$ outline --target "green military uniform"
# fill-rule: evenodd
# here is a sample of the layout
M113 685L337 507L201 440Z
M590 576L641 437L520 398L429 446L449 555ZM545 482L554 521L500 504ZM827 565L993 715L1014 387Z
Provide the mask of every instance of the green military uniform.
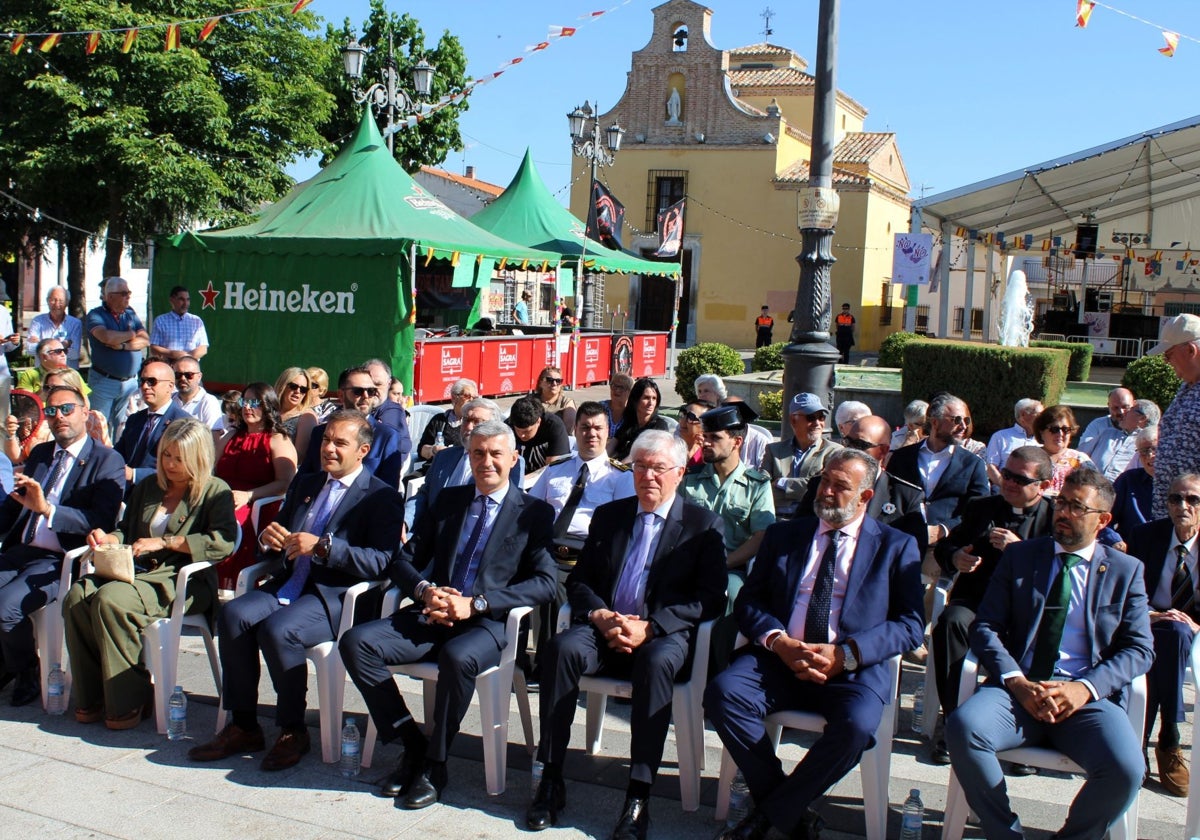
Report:
M705 464L698 472L685 476L682 486L684 498L717 514L723 519L725 548L727 555L737 549L755 533L764 530L775 521L775 509L769 474L749 466L744 462L740 462L722 485L716 474L712 464Z

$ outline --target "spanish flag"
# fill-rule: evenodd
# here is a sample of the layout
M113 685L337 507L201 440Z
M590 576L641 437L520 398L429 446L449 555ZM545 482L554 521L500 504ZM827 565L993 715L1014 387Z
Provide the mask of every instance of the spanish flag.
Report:
M202 42L206 40L212 33L220 21L220 17L214 17L207 22L199 33L199 40Z
M572 36L577 32L577 27L551 25L549 27L549 37L553 38L562 37L568 37Z
M291 10L292 14L297 14L311 4L312 0L298 0L294 6Z
M164 51L168 52L179 48L179 24L173 23L167 26L164 44Z
M128 54L132 48L138 33L138 28L131 28L126 31L120 50L123 54Z
M1077 5L1076 26L1080 28L1086 28L1089 22L1095 3L1090 0L1078 0Z
M53 33L45 38L39 46L39 50L44 53L47 53L53 49L61 40L61 33Z
M1159 48L1157 51L1167 57L1173 57L1177 47L1179 39L1179 34L1171 31L1163 31L1162 34L1166 43L1164 47Z
M14 38L10 47L10 53L14 55L18 54L24 45L27 37L23 34L17 34Z
M99 32L92 32L87 35L85 47L85 54L90 55L94 54L100 41L101 33Z

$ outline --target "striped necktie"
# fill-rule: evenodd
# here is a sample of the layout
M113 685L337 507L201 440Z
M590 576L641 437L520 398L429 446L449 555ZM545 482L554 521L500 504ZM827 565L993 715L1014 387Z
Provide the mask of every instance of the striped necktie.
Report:
M1176 547L1177 559L1177 566L1172 580L1171 593L1171 607L1185 613L1191 611L1195 603L1196 589L1194 581L1187 564L1188 552L1187 547L1179 543Z

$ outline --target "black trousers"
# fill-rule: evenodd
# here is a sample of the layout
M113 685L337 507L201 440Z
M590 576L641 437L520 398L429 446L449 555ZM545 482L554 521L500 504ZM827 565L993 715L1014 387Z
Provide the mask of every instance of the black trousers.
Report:
M963 663L969 650L969 628L975 617L977 605L974 601L951 601L944 609L932 631L933 654L936 686L943 713L946 717L958 707L958 690ZM926 714L930 713L929 698L926 698Z

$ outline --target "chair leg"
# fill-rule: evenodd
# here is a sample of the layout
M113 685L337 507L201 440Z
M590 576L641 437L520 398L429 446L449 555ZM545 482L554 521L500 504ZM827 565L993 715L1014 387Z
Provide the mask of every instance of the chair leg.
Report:
M500 709L501 701L497 673L476 680L476 691L480 705L481 727L481 734L484 757L486 784L488 794L494 796L502 794L505 788L506 764L506 727L501 726L501 718L507 718L507 692L503 692L504 709Z
M532 722L531 710L528 689L524 674L521 670L514 668L512 680L517 701L519 714L528 752L532 756L536 754L537 743Z
M961 840L964 830L969 810L964 791L952 769L947 788L947 796L943 822L942 840Z
M222 684L221 671L217 647L213 636L207 628L201 628L201 632L203 637L209 661L210 669L213 677L217 695L219 700L222 692Z
M860 764L866 834L868 840L886 840L887 813L888 809L888 770L882 754L884 745L878 744L863 754Z
M586 733L587 753L592 754L597 754L601 751L604 720L608 696L601 692L587 692Z
M723 822L728 817L731 784L737 768L728 750L723 747L718 781L717 794L714 815L714 819L719 822Z
M684 811L693 812L697 810L699 804L700 774L699 759L695 751L695 731L699 707L692 707L689 686L676 686L673 699L673 717L675 725L675 737L679 771L681 804Z
M330 657L331 644L328 649L323 644L309 650L309 656L315 667L318 692L320 735L323 762L328 764L337 761L337 736L332 730L340 728L334 726L333 717L333 690Z
M926 740L932 742L935 732L940 709L935 675L934 656L934 646L931 639L928 645L928 656L925 664L924 687L923 716L921 732Z

